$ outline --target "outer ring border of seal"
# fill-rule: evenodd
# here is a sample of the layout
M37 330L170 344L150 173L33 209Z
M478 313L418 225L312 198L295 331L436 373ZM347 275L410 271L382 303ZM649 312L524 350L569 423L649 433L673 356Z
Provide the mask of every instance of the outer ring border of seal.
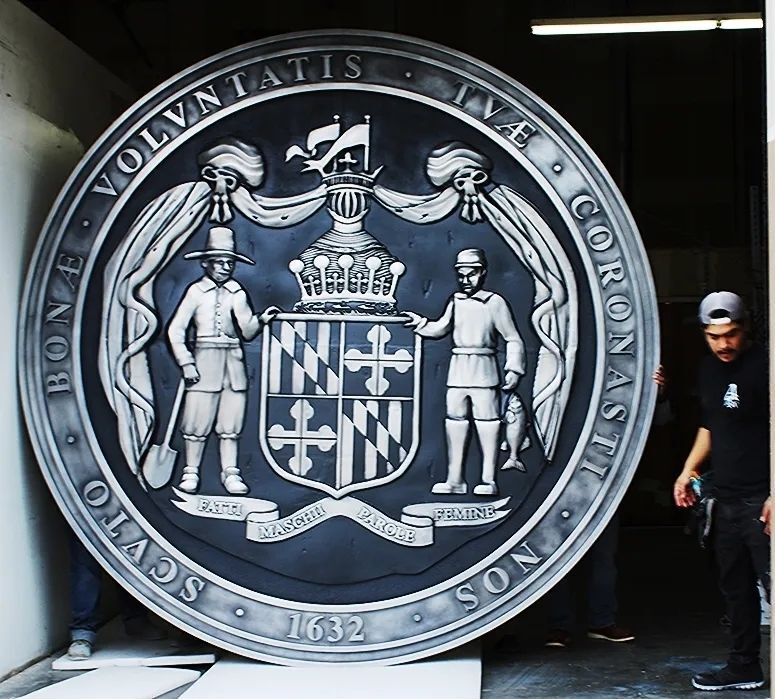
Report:
M127 125L137 123L173 89L196 82L204 68L216 70L229 66L241 53L249 53L255 61L263 49L281 50L284 43L291 42L289 48L298 51L324 48L325 41L331 49L349 49L351 43L381 41L409 52L418 60L431 57L451 69L460 67L481 81L528 102L530 112L539 116L552 135L569 136L562 142L579 161L581 170L590 176L601 192L601 198L624 235L622 253L628 256L627 269L630 273L639 272L634 289L640 296L634 300L643 320L657 317L653 281L635 223L608 173L580 136L554 111L518 82L469 56L436 44L387 33L360 31L332 31L285 34L240 46L204 60L178 74L158 87L128 109L87 152L64 186L47 219L33 256L25 286L18 335L18 357L25 357L28 335L40 322L34 314L36 296L42 303L42 291L37 272L42 260L52 256L59 242L52 233L61 232L62 220L87 182L86 176L94 171L93 160L126 137ZM104 541L98 548L73 513L82 505L61 489L47 457L57 450L36 403L36 392L30 381L27 362L19 361L19 381L25 416L35 452L49 486L65 516L88 548L125 588L151 605L157 613L199 636L242 654L275 662L295 664L318 660L308 654L294 658L254 652L202 633L143 595L122 577L104 552ZM585 544L602 531L622 497L634 471L632 466L625 475L619 467L616 481L606 489L608 508L591 506L582 534L575 539L571 554L553 569L549 580L505 614L500 609L467 633L459 634L447 642L393 656L376 658L381 663L405 662L447 650L482 634L518 613L549 589L549 584L566 572L586 550ZM638 405L638 417L651 414L656 396L654 386L640 375L634 379ZM657 326L645 323L643 342L645 353L639 364L656 366L659 342ZM634 434L630 425L630 438L626 445L627 457L637 463L644 447L647 429ZM48 438L44 440L36 429L41 423ZM295 42L304 41L319 43L306 47ZM374 662L374 658L352 660ZM335 659L346 660L340 653Z

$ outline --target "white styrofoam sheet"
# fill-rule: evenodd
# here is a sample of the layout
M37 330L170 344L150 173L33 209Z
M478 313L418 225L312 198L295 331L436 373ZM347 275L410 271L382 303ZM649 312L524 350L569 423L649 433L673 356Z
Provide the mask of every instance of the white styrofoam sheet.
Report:
M227 659L219 661L181 695L181 699L211 699L218 696L226 696L230 699L253 699L257 696L286 698L311 697L318 699L421 699L438 696L447 699L479 699L481 694L481 655L477 647L466 652L402 665L385 666L365 665L319 665L284 667L238 659Z
M136 667L112 667L94 670L46 687L25 695L22 699L95 699L99 698L112 699L153 699L197 680L202 675L199 671L188 669Z
M138 641L119 638L110 638L103 641L99 639L90 658L83 660L73 660L67 657L66 652L52 662L52 670L86 670L107 667L134 667L138 666L155 667L198 665L211 665L217 660L216 654L209 648L179 646L169 641Z

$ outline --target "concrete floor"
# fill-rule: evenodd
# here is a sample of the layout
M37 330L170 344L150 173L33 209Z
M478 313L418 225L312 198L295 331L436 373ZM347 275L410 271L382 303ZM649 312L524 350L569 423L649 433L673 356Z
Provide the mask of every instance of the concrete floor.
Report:
M510 699L514 697L595 699L621 696L644 699L666 699L708 696L691 688L690 679L693 674L724 662L728 638L718 621L723 610L717 591L708 571L706 558L689 537L676 528L623 529L620 544L620 622L636 633L635 643L616 644L586 639L582 631L578 631L570 648L563 650L543 648L545 612L540 602L518 618L483 639L482 699ZM0 684L0 699L12 699L54 682L65 679L74 673L50 670L50 657ZM724 692L723 697L768 697L769 689L753 692ZM769 635L764 635L762 654L766 662L769 657ZM164 699L175 699L182 691L167 694ZM413 699L409 693L402 691L404 699Z
M635 624L637 635L635 643L613 644L581 638L568 650L544 649L537 638L535 642L527 642L517 651L505 652L493 647L486 653L483 666L482 697L486 699L503 699L516 697L545 698L573 697L577 699L620 697L647 699L666 699L708 696L708 692L694 691L690 683L692 674L716 666L715 661L723 661L725 653L725 636L714 620L702 615L685 616L680 627L661 627L661 621L656 619ZM759 691L725 692L723 696L768 697L769 689ZM763 652L768 652L768 635Z
M507 647L493 634L484 641L483 698L504 699L508 697L596 699L623 696L642 699L668 699L688 697L706 697L711 693L694 690L691 685L691 675L724 664L729 639L725 629L718 623L724 608L709 570L707 556L681 528L622 528L619 547L619 623L631 629L636 635L635 642L618 644L586 639L583 624L576 631L573 644L567 649L547 649L543 647L545 613L541 601L497 633L509 632ZM724 692L723 697L768 697L769 688L756 691ZM769 630L765 627L762 651L766 674L769 678ZM577 574L574 579L580 589L582 582Z

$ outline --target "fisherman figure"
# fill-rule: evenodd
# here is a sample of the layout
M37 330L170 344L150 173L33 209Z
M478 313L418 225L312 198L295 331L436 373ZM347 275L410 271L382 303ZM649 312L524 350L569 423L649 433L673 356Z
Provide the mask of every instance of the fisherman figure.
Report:
M482 467L481 482L474 487L473 494L487 496L497 495L498 489L495 477L501 425L499 390L515 392L520 376L525 373L525 355L524 344L517 330L510 306L499 294L482 289L487 272L487 260L482 249L470 248L458 252L455 266L460 290L451 297L442 316L436 320L430 320L411 312L405 313L411 318L406 324L422 337L438 339L452 332L453 345L447 380L445 431L447 439L448 470L446 481L435 484L432 489L433 494L464 494L468 491L463 471L471 417L474 423L482 453ZM506 342L505 376L501 387L497 360L497 350L500 337Z
M248 385L242 340L251 341L280 310L271 306L260 315L254 314L245 290L232 276L236 261L255 264L250 258L236 252L233 230L223 227L213 227L209 232L206 249L186 254L185 259L200 259L205 272L202 278L188 287L169 326L168 335L173 354L182 371L186 389L181 428L185 444L185 465L178 489L188 493L196 493L199 487L199 473L207 438L213 430L218 436L221 467L221 481L226 491L234 496L248 493L248 488L242 479L238 463L238 441L243 427ZM192 324L196 328L192 350L186 345L187 331Z

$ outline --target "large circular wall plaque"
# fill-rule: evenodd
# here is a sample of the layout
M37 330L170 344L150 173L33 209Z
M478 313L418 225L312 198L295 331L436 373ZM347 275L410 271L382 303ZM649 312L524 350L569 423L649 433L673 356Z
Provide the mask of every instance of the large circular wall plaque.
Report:
M657 311L647 260L626 205L598 160L560 117L517 82L466 56L428 43L385 34L321 32L278 37L225 52L173 78L127 111L87 154L55 204L34 257L26 289L20 338L20 377L24 407L38 458L58 504L91 551L119 582L161 616L202 639L247 656L278 662L399 662L434 654L475 638L526 608L564 575L590 545L617 506L639 460L656 395L650 377L657 362Z

